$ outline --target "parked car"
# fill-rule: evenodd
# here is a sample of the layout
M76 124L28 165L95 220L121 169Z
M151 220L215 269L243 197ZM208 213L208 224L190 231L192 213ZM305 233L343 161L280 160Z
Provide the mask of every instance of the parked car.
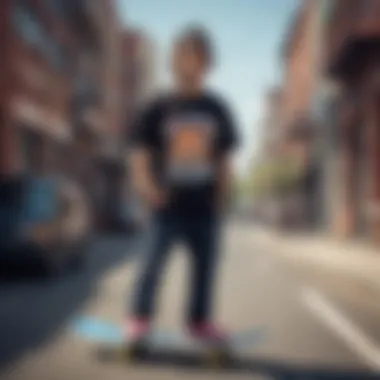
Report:
M40 268L45 274L53 275L71 266L79 267L83 263L90 239L91 227L90 211L84 194L74 182L66 178L46 177L24 177L2 181L0 187L0 260L12 267Z
M113 220L110 230L114 232L128 233L132 233L140 231L143 228L147 221L148 216L148 212L146 208L136 197L129 196L122 199L118 202L118 206L114 213Z

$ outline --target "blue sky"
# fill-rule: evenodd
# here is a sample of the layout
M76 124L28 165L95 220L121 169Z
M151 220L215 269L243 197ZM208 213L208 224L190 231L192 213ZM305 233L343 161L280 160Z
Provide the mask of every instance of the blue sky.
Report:
M209 81L212 87L222 92L225 98L230 101L244 142L238 159L239 167L243 170L260 140L260 121L263 115L263 103L265 92L270 85L277 84L281 77L280 47L291 16L298 1L294 0L134 0L118 0L122 20L128 25L144 29L157 45L159 72L161 82L167 80L167 56L173 36L184 25L195 22L200 23L208 28L216 42L219 64Z

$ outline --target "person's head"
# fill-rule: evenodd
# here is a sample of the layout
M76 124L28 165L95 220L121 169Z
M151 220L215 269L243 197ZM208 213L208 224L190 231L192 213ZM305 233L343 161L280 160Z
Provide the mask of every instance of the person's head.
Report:
M208 33L203 29L199 27L189 27L182 32L175 41L173 50L172 61L172 67L175 81L177 86L187 89L197 89L203 85L205 76L213 64L213 51Z

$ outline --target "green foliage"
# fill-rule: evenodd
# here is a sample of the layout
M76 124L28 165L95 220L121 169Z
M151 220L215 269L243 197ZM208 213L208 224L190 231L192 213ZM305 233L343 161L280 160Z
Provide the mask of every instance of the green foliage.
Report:
M278 161L265 162L255 165L252 170L249 177L245 179L245 183L242 185L244 193L248 193L257 198L262 198L271 195L278 195L286 193L290 191L296 187L301 179L302 173L300 165L297 165L294 161L286 160Z

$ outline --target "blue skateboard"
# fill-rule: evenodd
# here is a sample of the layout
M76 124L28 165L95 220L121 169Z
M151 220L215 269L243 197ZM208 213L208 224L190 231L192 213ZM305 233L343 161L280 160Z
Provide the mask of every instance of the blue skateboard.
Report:
M250 347L255 345L263 339L263 330L259 328L236 333L231 335L228 344L221 344L209 343L197 340L180 331L160 330L154 330L146 337L141 341L129 343L123 334L121 327L116 324L102 321L98 321L84 318L85 319L78 320L74 326L76 332L88 339L98 341L99 345L96 352L100 359L107 362L117 361L134 363L147 361L151 363L161 364L166 363L204 365L218 368L232 365L238 361L238 356L243 355L245 350Z

